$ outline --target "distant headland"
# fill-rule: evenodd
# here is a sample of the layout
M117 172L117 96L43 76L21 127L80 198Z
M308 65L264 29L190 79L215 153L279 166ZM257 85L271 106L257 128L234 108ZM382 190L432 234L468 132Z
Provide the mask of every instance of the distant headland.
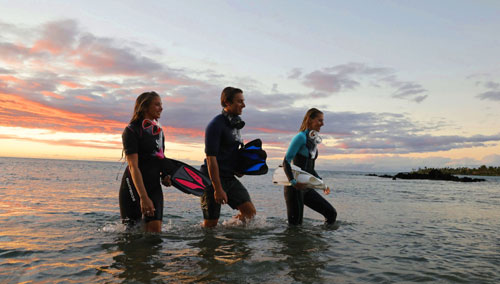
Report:
M369 176L376 176L385 178L400 179L418 179L441 180L453 181L462 182L478 182L485 181L485 179L478 178L462 177L458 177L454 175L469 175L492 176L500 176L500 167L488 167L483 165L477 168L469 168L465 167L457 168L426 168L428 167L418 169L408 173L401 172L393 176L389 175L383 175L369 174Z

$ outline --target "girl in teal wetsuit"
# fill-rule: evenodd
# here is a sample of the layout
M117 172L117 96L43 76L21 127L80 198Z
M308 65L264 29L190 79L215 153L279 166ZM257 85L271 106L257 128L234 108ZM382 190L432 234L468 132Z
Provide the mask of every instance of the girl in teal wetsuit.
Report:
M288 223L291 225L297 225L302 224L303 218L303 210L305 205L316 211L324 216L326 224L333 224L337 218L337 213L334 207L318 193L313 189L307 188L305 184L297 183L293 176L291 168L291 162L305 171L319 178L317 173L314 168L315 162L318 155L317 147L318 141L310 135L311 131L319 132L323 122L323 113L315 108L309 109L304 117L299 133L293 138L288 149L283 162L283 166L286 174L292 186L285 186L284 191L284 195L287 207ZM325 188L324 193L329 195L330 189Z

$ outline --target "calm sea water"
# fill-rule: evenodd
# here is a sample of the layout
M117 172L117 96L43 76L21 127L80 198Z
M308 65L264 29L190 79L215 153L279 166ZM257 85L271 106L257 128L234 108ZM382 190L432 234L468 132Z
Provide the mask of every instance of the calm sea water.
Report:
M236 212L224 205L219 227L208 230L199 227L202 220L198 198L184 194L173 188L164 188L166 203L162 234L147 234L139 232L126 232L120 222L118 202L119 181L115 179L120 167L119 163L30 159L0 158L0 283L239 283L412 283L429 282L452 283L500 283L500 179L495 177L483 183L460 183L440 181L400 180L396 181L350 173L321 172L325 180L335 188L327 198L338 210L338 229L324 228L321 216L306 208L304 226L288 229L282 189L271 184L271 175L241 178L249 190L258 212L258 217L248 225L239 224L231 218Z

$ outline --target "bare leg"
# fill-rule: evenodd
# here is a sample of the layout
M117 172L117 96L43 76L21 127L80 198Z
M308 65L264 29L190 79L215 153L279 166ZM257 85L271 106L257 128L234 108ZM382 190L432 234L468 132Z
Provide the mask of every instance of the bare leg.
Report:
M202 226L206 228L208 228L215 227L218 223L218 219L204 219L203 225Z
M154 221L147 222L145 225L145 231L148 232L157 232L157 233L161 232L161 229L162 221L158 220L154 220Z
M250 201L248 201L238 206L237 208L240 212L239 214L235 216L237 218L243 222L244 222L253 218L256 214L256 210L252 202Z

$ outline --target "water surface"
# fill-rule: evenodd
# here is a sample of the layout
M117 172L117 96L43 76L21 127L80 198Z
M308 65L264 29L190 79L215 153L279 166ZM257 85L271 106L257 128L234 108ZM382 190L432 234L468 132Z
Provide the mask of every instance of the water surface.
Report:
M321 216L306 208L303 226L290 228L286 225L286 212L282 189L271 184L271 175L242 178L257 208L258 216L252 223L244 225L232 220L235 211L223 206L219 227L207 230L200 227L202 217L198 198L183 193L173 188L164 188L165 210L163 231L160 235L125 231L119 220L118 193L119 182L115 179L120 167L118 163L31 159L0 158L0 283L215 283L412 283L429 282L452 283L500 283L500 178L486 176L487 182L476 183L418 180L393 180L367 176L357 173L319 172L334 189L326 198L335 206L339 214L336 228L325 227Z

